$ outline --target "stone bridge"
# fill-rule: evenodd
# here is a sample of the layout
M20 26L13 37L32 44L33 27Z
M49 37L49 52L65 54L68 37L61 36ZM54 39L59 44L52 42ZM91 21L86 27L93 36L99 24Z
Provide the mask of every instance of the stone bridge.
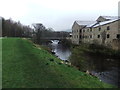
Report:
M66 38L64 37L45 37L40 39L52 40L61 40Z

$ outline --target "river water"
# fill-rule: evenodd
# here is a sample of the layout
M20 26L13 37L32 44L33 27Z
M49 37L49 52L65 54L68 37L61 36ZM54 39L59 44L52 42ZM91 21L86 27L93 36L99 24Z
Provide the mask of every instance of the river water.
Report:
M68 60L68 59L71 54L71 52L69 48L68 47L61 44L60 45L58 40L52 40L52 42L53 43L49 44L49 46L52 50L52 52L55 52L55 55L62 60Z
M94 66L95 68L89 71L91 72L91 73L95 75L102 81L116 86L120 86L119 78L120 76L120 70L118 68L118 61L120 60L109 59L103 60L102 57L94 57L94 59L90 60L89 65ZM53 43L49 43L48 46L49 47L51 48L54 53L55 51L55 55L62 60L68 60L70 55L71 55L71 52L69 48L68 47L61 44L60 45L58 40L52 40L51 42Z

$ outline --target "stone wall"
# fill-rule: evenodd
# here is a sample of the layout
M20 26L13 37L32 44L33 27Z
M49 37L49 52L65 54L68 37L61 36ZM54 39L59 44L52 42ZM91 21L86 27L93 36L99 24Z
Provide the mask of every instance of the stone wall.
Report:
M80 43L80 30L83 26L78 25L75 21L74 24L72 28L72 43L75 44L79 45Z
M112 48L116 50L120 50L120 39L113 39L112 46Z

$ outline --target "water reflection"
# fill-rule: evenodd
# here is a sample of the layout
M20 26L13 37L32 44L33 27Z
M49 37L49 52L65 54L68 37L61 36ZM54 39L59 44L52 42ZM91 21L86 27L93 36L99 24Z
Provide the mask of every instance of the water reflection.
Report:
M118 61L120 60L108 58L107 59L103 57L94 56L92 60L89 61L89 65L90 64L95 67L90 69L92 74L97 76L97 78L98 76L100 80L113 85L118 86L120 85L119 78L120 80L120 75L119 77L120 73L120 72L118 64L119 62Z
M51 46L49 47L51 47L53 52L55 52L55 55L59 57L57 58L60 58L62 60L68 60L68 59L71 54L71 52L69 48L68 47L61 44L60 45L58 40L52 40Z

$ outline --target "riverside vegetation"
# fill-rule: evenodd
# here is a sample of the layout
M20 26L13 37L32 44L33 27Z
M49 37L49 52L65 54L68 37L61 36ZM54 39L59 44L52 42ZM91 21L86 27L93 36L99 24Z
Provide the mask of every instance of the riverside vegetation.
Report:
M83 71L90 70L95 68L95 66L91 65L90 64L90 60L96 59L96 60L98 61L100 60L97 60L99 58L101 58L100 62L103 62L107 59L114 59L119 63L118 61L120 57L120 53L119 55L120 51L118 50L114 50L105 46L101 45L91 44L81 44L81 45L73 47L71 51L72 51L72 54L69 59L70 59L71 64L75 66L80 70Z
M28 41L28 40L20 38L3 38L2 41L2 77L2 82L3 88L114 88L114 86L102 82L97 78L96 78L78 70L74 67L73 66L69 67L66 65L61 63L61 60L51 54L47 51L45 50L41 47L40 46L36 47L35 46L33 43Z

